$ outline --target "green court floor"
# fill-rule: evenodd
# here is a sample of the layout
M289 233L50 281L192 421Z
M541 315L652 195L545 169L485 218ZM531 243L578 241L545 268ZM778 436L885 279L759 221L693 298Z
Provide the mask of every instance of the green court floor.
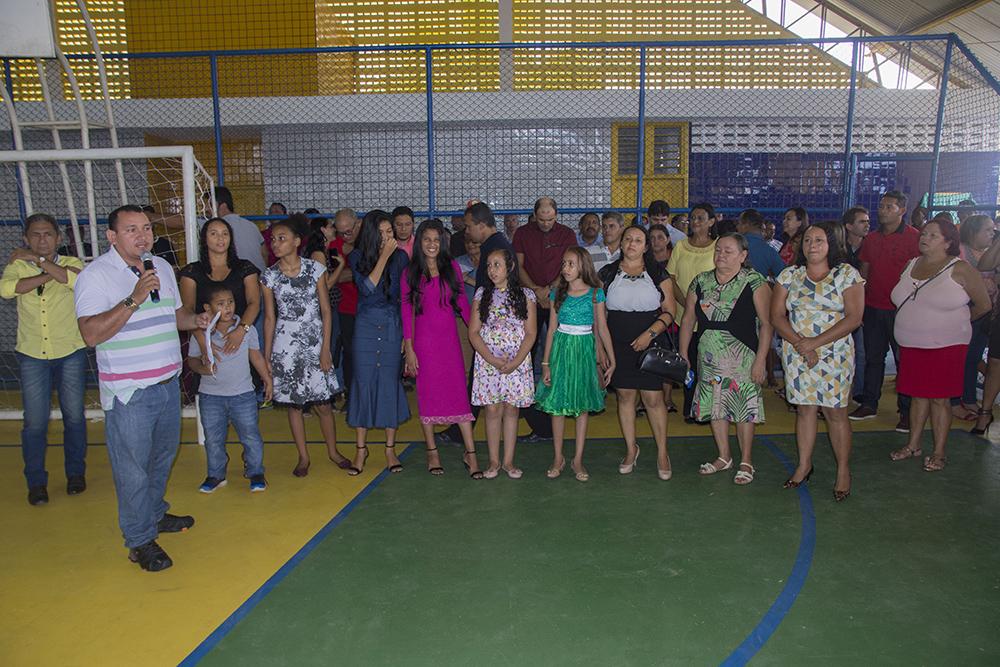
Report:
M426 474L420 445L408 449L404 474L379 477L187 659L207 665L556 665L763 664L1000 664L1000 447L956 431L949 440L949 468L938 474L923 473L917 460L891 463L887 453L904 442L897 433L855 433L853 496L840 505L833 502L834 463L821 433L813 482L798 491L781 489L794 448L794 436L759 436L755 447L756 481L738 488L730 472L701 478L696 467L716 452L708 436L671 439L674 479L665 483L656 479L654 447L645 445L635 475L618 476L621 441L591 440L585 457L592 481L581 485L566 471L558 481L544 478L552 454L549 443L519 446L518 463L527 473L522 480L469 481L461 469L459 450L442 447L447 474L437 479Z

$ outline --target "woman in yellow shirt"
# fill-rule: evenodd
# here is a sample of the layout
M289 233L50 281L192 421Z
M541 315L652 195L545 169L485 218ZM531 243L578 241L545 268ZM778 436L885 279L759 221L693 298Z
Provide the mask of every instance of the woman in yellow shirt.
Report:
M687 300L687 291L694 278L701 273L714 270L715 234L715 209L710 203L698 203L692 207L689 215L688 238L679 242L675 247L667 264L667 272L672 276L677 308L677 321L681 321L683 316L683 305ZM694 421L690 416L692 397L692 390L685 387L683 413L687 423ZM697 354L698 332L694 332L690 345L690 356L693 371L697 374Z

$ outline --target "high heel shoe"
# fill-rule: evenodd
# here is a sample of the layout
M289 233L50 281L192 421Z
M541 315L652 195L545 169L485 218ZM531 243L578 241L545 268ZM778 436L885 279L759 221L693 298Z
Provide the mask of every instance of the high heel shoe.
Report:
M397 463L392 465L387 465L387 470L393 474L400 473L403 471L403 467L401 463ZM386 444L385 447L386 450L393 450L394 454L395 443L391 444Z
M979 417L988 415L989 419L986 425L982 430L977 427L974 427L968 432L974 435L981 436L985 435L994 420L992 410L979 409L977 415L977 422Z
M364 455L362 459L361 466L360 468L352 464L346 471L349 476L356 476L362 473L369 454L368 451L367 446L359 445L355 448L359 450L364 450Z
M624 464L624 458L619 466L619 473L623 475L631 474L635 468L640 451L640 448L636 444L636 453L631 464Z
M790 488L796 488L803 484L808 482L810 478L813 473L814 469L812 466L809 471L802 480L798 482L792 480L792 478L788 478L783 484L783 488L787 489Z
M846 490L841 491L834 487L833 492L833 497L836 502L841 502L845 500L850 496L851 492L851 488L849 485ZM849 480L850 483L850 477Z
M563 458L560 464L556 467L551 468L547 470L546 475L549 479L553 479L558 478L565 467L567 459Z
M432 475L437 476L443 475L445 471L444 468L439 465L438 466L428 467L428 473ZM433 448L429 448L425 450L428 454L433 452L437 452L438 448L436 446Z
M466 461L466 457L471 455L475 462L475 449L470 450L465 450L463 457L463 464L469 473L470 478L477 480L480 480L484 478L483 472L478 470L472 472L470 465Z

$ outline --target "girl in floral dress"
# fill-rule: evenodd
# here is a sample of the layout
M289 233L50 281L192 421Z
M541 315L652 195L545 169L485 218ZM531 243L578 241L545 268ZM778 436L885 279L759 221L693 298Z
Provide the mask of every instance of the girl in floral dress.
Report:
M532 290L520 286L514 256L508 249L501 249L480 260L485 261L491 283L476 290L469 327L469 339L475 351L472 404L485 407L489 464L484 476L488 479L495 478L501 469L512 479L519 479L523 472L514 465L519 408L528 407L535 401L530 351L536 336L536 319L535 296ZM501 429L503 434L504 452L502 467L499 456Z
M337 462L343 459L336 447L336 433L330 402L334 394L341 391L334 370L331 351L331 311L326 279L326 267L319 263L299 256L298 249L302 239L295 223L289 220L272 224L272 248L279 261L262 273L261 280L265 310L264 331L264 356L271 370L274 388L273 399L276 404L286 405L289 424L298 452L298 462L293 472L296 477L307 476L310 463L305 436L303 408L311 405L318 417L331 460Z

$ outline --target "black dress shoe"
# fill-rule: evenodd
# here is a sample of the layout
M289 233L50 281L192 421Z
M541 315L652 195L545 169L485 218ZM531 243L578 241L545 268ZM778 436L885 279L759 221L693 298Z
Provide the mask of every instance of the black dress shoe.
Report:
M29 504L34 506L39 505L47 504L49 500L46 487L44 486L29 487L28 498Z
M153 572L164 570L172 566L172 561L163 549L158 545L155 540L129 550L129 560L139 564L142 569Z
M517 442L522 443L537 443L546 440L546 439L533 431L523 436L519 436L517 439Z
M179 516L166 513L160 520L157 525L158 533L164 533L181 532L185 531L193 526L195 522L194 517L186 515L184 516Z
M77 476L68 477L66 491L68 495L76 495L81 493L86 490L87 487L85 477L81 475Z

